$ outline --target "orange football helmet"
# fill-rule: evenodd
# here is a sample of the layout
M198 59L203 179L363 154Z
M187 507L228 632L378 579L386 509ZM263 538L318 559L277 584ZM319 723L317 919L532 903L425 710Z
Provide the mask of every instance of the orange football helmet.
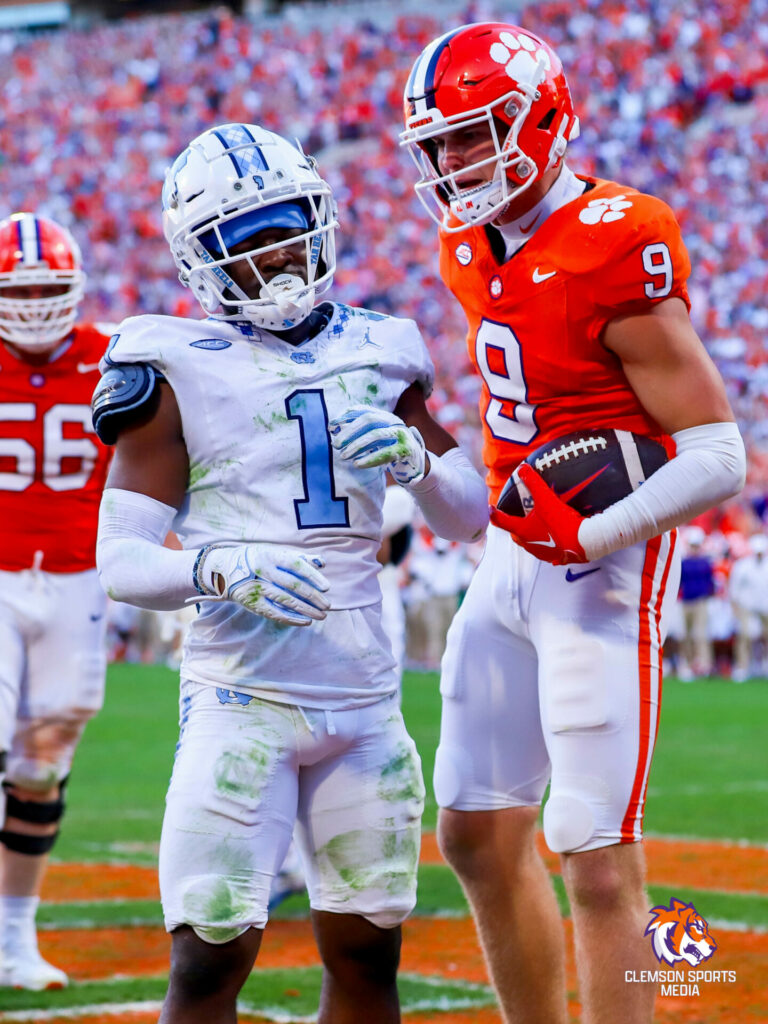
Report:
M415 62L404 91L405 130L400 136L401 144L408 147L422 175L415 190L432 218L450 232L492 221L512 199L524 192L564 155L567 144L578 136L579 126L562 66L555 52L545 41L517 26L501 23L477 23L454 29L429 44ZM437 160L437 139L453 132L487 124L490 144L478 159L442 173ZM461 222L459 226L447 220L448 211Z
M22 348L46 350L65 338L74 325L78 304L83 296L86 276L83 270L80 249L70 232L52 220L27 212L19 212L0 222L0 338Z

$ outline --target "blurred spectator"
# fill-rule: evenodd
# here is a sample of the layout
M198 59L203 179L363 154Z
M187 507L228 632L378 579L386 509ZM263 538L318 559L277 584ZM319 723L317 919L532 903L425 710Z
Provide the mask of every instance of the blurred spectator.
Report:
M406 643L406 620L402 594L403 578L402 566L411 544L412 530L411 524L417 508L412 497L403 487L389 483L389 474L383 509L383 543L378 555L382 568L378 576L382 594L382 627L390 640L394 657L401 673L404 664Z
M406 663L408 667L432 670L439 669L448 629L459 605L459 600L468 585L474 566L468 555L466 545L437 538L424 527L417 533L407 565L406 614L407 630Z
M734 663L732 675L733 682L743 682L757 674L768 674L768 537L761 534L751 538L750 545L751 553L736 560L730 573L730 594L737 625Z
M714 575L712 559L701 549L706 535L699 526L691 526L685 534L684 539L687 549L681 560L680 600L682 605L683 620L682 657L678 673L681 679L686 681L711 674L713 666L713 646L709 628L709 603L714 593Z
M404 80L415 56L437 33L468 21L511 17L501 0L427 7L409 0L376 5L285 5L280 13L238 18L226 9L146 18L42 34L4 33L0 47L9 74L0 95L0 184L8 209L38 208L72 227L94 272L85 311L88 318L117 320L138 310L187 316L191 299L170 276L159 216L159 191L164 168L186 141L216 121L255 120L275 129L290 124L307 149L316 153L339 198L341 211L337 289L344 300L416 318L435 351L438 373L433 404L461 417L476 399L465 351L463 315L438 278L433 232L416 198L396 140ZM763 298L768 290L768 173L768 0L715 0L711 3L595 0L544 0L513 12L522 24L552 41L576 85L574 100L582 121L582 137L568 153L575 170L616 179L658 195L674 207L692 258L692 319L725 379L747 443L751 466L743 503L751 516L764 516L768 491L768 312Z

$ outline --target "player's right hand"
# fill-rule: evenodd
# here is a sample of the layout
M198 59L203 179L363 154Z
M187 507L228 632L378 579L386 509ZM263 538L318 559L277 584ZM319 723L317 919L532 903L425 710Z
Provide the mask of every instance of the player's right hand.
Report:
M233 600L251 612L283 624L303 626L325 618L330 605L325 593L330 587L329 581L319 570L325 563L319 558L310 558L296 549L268 544L254 544L231 546L215 544L201 550L195 573L195 587L203 593L201 600Z

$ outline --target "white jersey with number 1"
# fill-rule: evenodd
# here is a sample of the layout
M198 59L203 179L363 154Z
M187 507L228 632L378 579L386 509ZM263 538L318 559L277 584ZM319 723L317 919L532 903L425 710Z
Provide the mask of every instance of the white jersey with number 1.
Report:
M360 636L364 624L352 621L352 611L379 604L376 555L380 545L385 478L383 469L360 470L340 458L331 447L327 424L353 406L365 405L392 411L404 390L416 381L429 393L434 369L415 323L339 304L324 305L333 314L325 327L313 338L296 346L249 324L143 315L122 323L107 355L111 363L144 362L159 370L175 392L191 467L187 495L172 527L187 550L213 542L266 542L297 547L324 561L333 609L325 622L301 628L279 626L228 602L204 602L188 636L181 674L197 681L309 706L324 706L329 700L352 705L377 699L397 685L390 667L371 663L380 636Z

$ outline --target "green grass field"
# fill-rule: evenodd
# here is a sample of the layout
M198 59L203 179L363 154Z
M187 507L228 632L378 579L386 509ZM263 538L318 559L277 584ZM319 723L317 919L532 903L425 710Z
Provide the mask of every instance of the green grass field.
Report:
M648 798L645 830L651 835L768 843L768 790L764 735L768 712L768 679L737 686L723 679L683 684L674 679L665 682L661 727ZM178 676L164 667L119 665L110 667L105 710L89 725L77 757L68 794L68 811L54 861L155 865L166 789L177 737ZM72 1015L96 1011L98 1021L105 1006L143 1006L150 1019L162 1000L166 984L163 957L152 973L133 976L132 960L125 971L108 977L86 975L63 992L35 993L0 991L0 1020L29 1021L57 1009ZM42 903L38 917L41 934L68 935L67 942L76 950L97 929L162 929L162 915L158 902L144 898L89 899ZM318 966L285 970L265 966L251 976L239 1001L241 1020L258 1011L261 1019L289 1021L311 1020L321 979ZM678 885L650 887L651 900L668 903L672 895L693 902L717 927L768 931L768 897L747 884L729 892L714 886L702 891L686 885L683 871ZM440 703L437 674L406 673L402 702L406 720L421 752L428 793L425 830L435 829L436 809L430 783L438 735ZM405 971L400 986L404 1012L453 1011L492 1006L494 997L487 985ZM449 867L441 864L421 864L415 919L468 918L467 902ZM292 896L277 909L275 919L304 919L309 912L306 896ZM569 912L561 878L552 879L564 916ZM705 1024L721 1018L706 1016Z
M768 680L735 685L724 679L683 684L673 679L665 681L661 724L649 789L645 826L648 834L720 839L741 839L768 843L768 785L765 734L768 721ZM55 857L62 860L124 860L136 863L154 863L165 794L177 736L177 675L164 667L124 665L110 667L104 711L89 725L77 756L69 791L69 808ZM439 729L439 700L437 674L406 673L403 689L403 707L406 721L421 753L428 794L424 826L434 830L436 809L430 783Z

